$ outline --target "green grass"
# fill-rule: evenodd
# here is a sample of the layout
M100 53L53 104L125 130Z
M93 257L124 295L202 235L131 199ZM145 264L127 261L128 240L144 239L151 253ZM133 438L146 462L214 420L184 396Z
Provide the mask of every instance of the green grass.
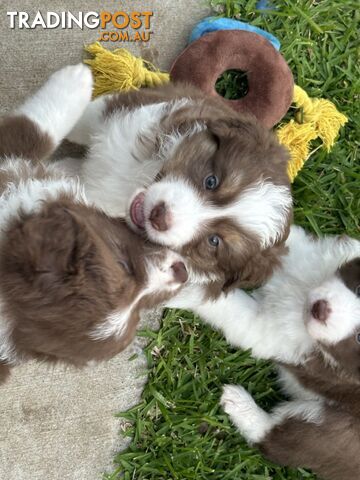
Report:
M150 367L149 380L143 393L140 405L121 415L134 425L127 433L134 437L129 448L115 457L114 473L105 477L110 480L121 478L141 480L202 480L276 480L315 479L306 471L281 468L270 463L255 450L247 446L218 405L222 384L227 383L240 383L247 387L261 405L268 409L279 400L274 372L270 364L252 359L249 353L231 349L220 335L202 324L188 312L169 311L165 314L160 332L141 332L151 340L146 350ZM240 15L242 19L275 34L282 43L282 52L292 69L296 82L312 96L320 96L332 100L349 119L330 155L320 149L309 159L293 185L295 204L295 222L318 234L346 232L360 238L360 164L357 154L360 119L357 104L359 100L359 60L357 56L357 31L359 27L359 13L357 3L349 1L308 1L304 0L276 2L278 8L262 15L255 10L256 1L214 0L213 5L228 16ZM222 88L234 89L232 78Z
M227 99L232 100L241 99L239 98L245 97L248 92L248 81L247 77L246 72L240 70L236 70L232 69L225 72L218 78L215 84L215 89L218 94Z

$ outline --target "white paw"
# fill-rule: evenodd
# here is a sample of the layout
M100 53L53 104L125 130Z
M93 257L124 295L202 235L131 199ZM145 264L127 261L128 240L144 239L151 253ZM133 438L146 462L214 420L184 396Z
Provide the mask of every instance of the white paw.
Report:
M223 389L223 393L221 397L220 402L226 413L230 415L235 414L245 414L252 410L256 404L251 396L243 387L234 385L225 385Z
M242 386L226 385L224 388L220 402L226 412L230 417L231 421L235 425L246 440L251 443L256 443L261 441L269 430L273 427L273 422L271 416L261 409L255 402L249 393Z
M67 96L73 98L76 103L81 103L86 102L84 107L90 102L92 94L93 80L90 68L83 64L79 63L79 64L67 66L57 71L49 78L49 82L53 84L54 88L58 89L59 93Z

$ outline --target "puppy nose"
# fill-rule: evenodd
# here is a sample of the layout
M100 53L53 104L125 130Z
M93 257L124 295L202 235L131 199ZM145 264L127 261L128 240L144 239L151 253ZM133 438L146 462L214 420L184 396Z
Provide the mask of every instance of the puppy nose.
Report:
M166 207L164 202L160 202L162 203L157 204L152 210L150 214L150 221L152 225L156 230L160 231L164 231L168 230L169 227L167 217L167 212Z
M311 309L311 313L313 317L314 318L319 321L323 323L325 323L330 315L331 311L329 304L326 300L317 300L313 305Z
M179 261L178 261L171 266L172 270L173 270L175 282L176 281L180 283L184 283L186 282L188 278L188 274L185 266L183 262Z

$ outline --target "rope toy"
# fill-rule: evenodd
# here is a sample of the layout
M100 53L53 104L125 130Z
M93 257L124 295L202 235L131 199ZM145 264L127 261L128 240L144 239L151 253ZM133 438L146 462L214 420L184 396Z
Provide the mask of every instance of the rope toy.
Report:
M338 111L333 103L328 100L316 98L310 98L302 88L295 85L293 95L293 103L296 109L295 118L286 123L279 126L276 133L280 142L287 147L290 153L290 159L288 167L288 173L292 182L307 160L315 150L310 152L311 142L319 137L324 147L329 152L333 146L340 129L348 121L347 117ZM93 96L119 91L127 91L147 87L154 87L168 83L170 79L169 74L156 69L151 63L134 56L124 48L117 49L111 52L96 42L86 47L85 50L95 57L84 61L92 68L95 81Z
M348 120L346 116L339 112L331 101L324 99L310 98L304 90L295 84L294 91L293 102L297 110L295 116L295 120L290 120L289 123L282 125L277 129L277 135L280 142L288 148L291 158L288 167L288 173L292 182L307 160L313 152L310 152L310 141L320 138L324 147L329 153L332 148L341 127L345 125Z
M149 62L134 56L124 48L117 49L112 52L104 48L97 42L85 47L85 50L95 58L85 60L84 63L88 64L92 69L95 81L93 95L95 97L104 94L116 91L127 91L144 87L154 87L159 86L169 81L169 74L158 70Z

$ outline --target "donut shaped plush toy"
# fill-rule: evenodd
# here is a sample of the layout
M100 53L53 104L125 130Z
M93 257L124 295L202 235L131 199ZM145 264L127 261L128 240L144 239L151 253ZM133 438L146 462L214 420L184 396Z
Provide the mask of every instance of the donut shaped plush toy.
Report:
M294 86L293 76L285 60L269 41L259 34L247 31L237 30L219 30L204 35L189 45L175 61L171 67L170 78L174 81L180 81L190 83L198 87L206 94L219 97L237 111L247 113L252 113L264 126L271 128L283 118L290 106L293 98ZM242 98L235 100L227 100L220 96L215 89L216 80L226 71L235 69L246 72L248 84L248 93Z

